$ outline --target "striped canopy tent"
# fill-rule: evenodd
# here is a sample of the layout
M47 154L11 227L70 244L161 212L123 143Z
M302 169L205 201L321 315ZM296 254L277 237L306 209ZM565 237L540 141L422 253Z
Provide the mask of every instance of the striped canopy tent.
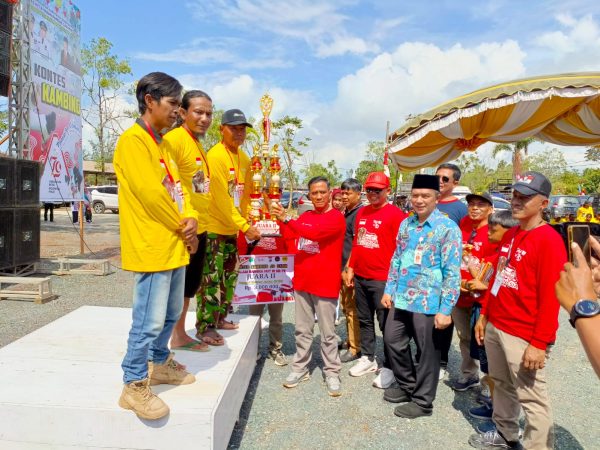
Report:
M562 146L590 146L600 144L600 73L580 73L543 76L512 81L479 90L452 100L410 120L402 127L391 134L388 141L390 159L402 170L413 170L424 167L431 167L456 158L464 151L473 151L486 142L505 143L515 142L530 137Z

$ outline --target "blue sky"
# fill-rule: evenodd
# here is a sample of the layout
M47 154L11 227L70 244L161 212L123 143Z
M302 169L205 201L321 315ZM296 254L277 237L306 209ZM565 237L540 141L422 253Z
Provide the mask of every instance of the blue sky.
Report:
M286 2L264 0L104 1L78 1L82 16L82 43L96 37L107 37L114 45L114 52L130 61L136 79L150 71L161 70L176 76L186 87L203 89L211 95L217 108L224 109L238 107L254 117L259 116L258 99L267 90L276 101L272 119L286 114L300 116L306 126L301 135L312 138L307 160L324 162L334 158L342 169L352 168L361 160L368 141L384 139L387 120L394 130L402 125L407 114L423 112L455 96L501 81L547 73L600 71L600 3L587 0L512 1L464 2L450 0L401 2L376 0L366 1L291 0ZM564 149L568 160L575 168L582 159L581 151ZM489 147L479 151L482 158L489 158Z

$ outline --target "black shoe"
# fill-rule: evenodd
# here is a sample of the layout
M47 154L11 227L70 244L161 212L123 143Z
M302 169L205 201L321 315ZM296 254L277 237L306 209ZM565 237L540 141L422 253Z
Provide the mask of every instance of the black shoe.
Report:
M340 359L342 363L345 363L357 360L358 359L362 356L361 352L357 353L356 355L351 352L352 351L347 350L346 351L340 354Z
M391 386L385 389L383 397L384 400L393 403L399 403L410 402L411 398L409 394L404 390L400 386L396 381Z
M432 416L432 408L424 408L420 406L413 402L409 402L398 406L394 409L394 413L396 416L405 418L412 419L425 416Z

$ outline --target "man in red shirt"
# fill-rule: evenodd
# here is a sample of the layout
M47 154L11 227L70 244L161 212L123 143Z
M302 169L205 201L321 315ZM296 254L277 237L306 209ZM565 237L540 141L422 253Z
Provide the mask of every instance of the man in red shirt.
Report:
M307 211L294 221L285 216L285 211L279 203L272 206L272 213L283 223L282 228L285 233L289 232L298 238L294 269L296 354L293 359L292 370L283 385L287 388L293 388L310 377L308 367L312 357L313 330L316 314L321 334L321 353L324 365L323 371L329 395L336 397L341 395L341 386L339 376L341 365L337 344L337 336L335 330L335 315L341 280L339 272L341 265L342 251L346 224L342 214L331 207L330 201L331 193L328 179L319 175L311 179L308 184L310 198L315 210Z
M396 239L400 224L408 215L386 201L390 191L389 178L382 172L373 172L368 175L364 185L369 204L357 212L355 228L356 235L354 239L350 257L346 267L346 285L355 285L355 297L359 320L362 355L356 364L349 370L349 374L356 377L377 371L378 365L375 359L375 349L376 339L374 325L374 317L376 313L380 330L383 332L389 309L384 307L381 303L388 275L391 258L396 248ZM383 388L387 388L395 379L388 365L388 358L384 356L383 366L388 375L381 378Z
M554 288L566 259L566 251L561 237L552 227L543 221L542 212L547 207L552 185L545 176L537 172L524 172L513 186L513 196L511 202L513 216L521 224L506 233L499 254L495 277L490 284L488 301L483 304L480 317L475 330L475 335L479 342L483 336L488 359L489 373L494 382L493 419L496 429L470 437L469 442L475 448L520 448L519 435L519 412L523 409L526 421L523 437L523 447L529 449L552 449L554 445L553 420L546 383L545 366L549 348L555 341L558 324L559 305Z
M493 209L493 200L489 193L485 192L481 194L470 194L466 196L468 207L468 215L461 219L459 226L461 230L463 243L463 255L461 265L461 294L455 307L452 312L452 317L459 339L459 345L462 358L460 378L452 383L451 387L457 391L464 391L479 385L479 373L477 361L470 356L471 334L471 312L473 305L477 300L477 294L470 293L466 288L466 283L474 278L471 271L477 271L485 258L494 255L498 249L497 244L490 244L488 237L488 218Z

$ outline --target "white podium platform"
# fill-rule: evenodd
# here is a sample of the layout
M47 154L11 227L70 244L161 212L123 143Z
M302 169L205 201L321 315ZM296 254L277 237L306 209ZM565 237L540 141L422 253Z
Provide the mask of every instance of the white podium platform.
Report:
M132 412L121 409L117 403L122 388L120 363L125 353L127 336L131 321L131 309L85 306L0 349L0 449L179 449L226 449L255 366L258 341L258 318L250 316L231 316L241 324L238 330L221 332L227 338L223 347L213 347L207 352L176 351L176 357L198 379L194 384L182 386L159 385L152 388L170 407L170 415L158 421L141 420ZM193 329L195 320L194 313L187 313L187 330Z

